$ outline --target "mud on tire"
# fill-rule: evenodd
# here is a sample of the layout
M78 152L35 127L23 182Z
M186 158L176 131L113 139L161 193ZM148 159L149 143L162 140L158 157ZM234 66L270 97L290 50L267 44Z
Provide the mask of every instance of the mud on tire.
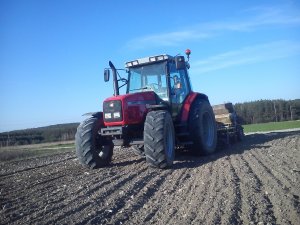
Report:
M161 168L165 168L171 166L173 162L175 155L175 142L173 122L169 112L164 110L160 110L156 111L150 111L147 115L144 127L144 148L146 157L146 161L150 164L155 167Z
M98 133L99 129L103 126L102 113L96 117L92 117L85 120L78 126L77 131L75 137L76 153L79 160L81 164L89 168L93 169L103 167L108 165L111 161L113 153L113 144L109 142L104 140Z
M193 144L191 150L195 155L205 155L213 153L215 151L217 142L217 128L214 114L212 108L210 104L207 100L200 99L196 99L191 108L189 120L189 126L191 137Z

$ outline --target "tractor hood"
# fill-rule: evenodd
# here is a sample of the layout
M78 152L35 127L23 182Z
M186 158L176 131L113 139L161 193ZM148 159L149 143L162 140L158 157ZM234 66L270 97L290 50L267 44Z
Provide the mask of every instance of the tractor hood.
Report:
M121 126L135 124L139 124L144 122L148 110L146 105L153 105L157 104L157 95L152 91L147 92L142 92L122 95L114 96L106 99L103 104L103 114L104 122L105 126Z

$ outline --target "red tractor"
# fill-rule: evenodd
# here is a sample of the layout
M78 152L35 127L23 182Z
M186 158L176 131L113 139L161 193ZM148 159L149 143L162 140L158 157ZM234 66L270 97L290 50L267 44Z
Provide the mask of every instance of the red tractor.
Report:
M189 64L182 55L172 56L164 54L126 62L126 70L129 79L121 78L113 63L109 61L110 69L104 69L104 80L108 82L112 71L114 96L107 98L103 104L103 112L89 113L90 117L82 122L77 129L76 138L76 152L80 162L90 168L97 168L107 166L112 160L114 146L122 146L131 147L138 154L146 158L147 162L154 167L163 168L170 167L173 163L175 155L175 148L182 148L188 149L197 155L214 153L217 142L217 128L213 111L207 96L201 93L193 92L188 74ZM119 89L126 85L126 94L120 96ZM186 50L188 60L191 50ZM119 86L120 81L124 83Z

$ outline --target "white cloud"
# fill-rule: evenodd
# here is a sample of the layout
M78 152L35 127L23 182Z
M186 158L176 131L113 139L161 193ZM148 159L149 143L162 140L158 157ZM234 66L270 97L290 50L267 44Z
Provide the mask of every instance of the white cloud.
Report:
M286 9L282 7L271 7L267 8L257 7L250 9L246 10L240 13L240 17L236 20L232 19L225 22L223 21L203 23L188 28L184 30L167 32L163 33L153 34L140 37L133 39L127 42L126 47L132 49L141 49L149 47L175 46L183 42L195 40L200 40L207 39L214 36L219 35L223 33L228 31L235 32L240 32L251 31L259 28L265 26L276 26L285 25L300 26L300 14L298 11L294 11L290 9Z
M273 7L256 7L251 9L245 10L245 14L247 12L254 12L252 13L256 15L253 18L253 25L255 26L268 25L299 25L300 23L300 18L299 11L291 9L292 8L281 7L275 6Z
M138 49L147 47L151 46L174 46L181 42L183 42L187 40L194 40L205 39L209 37L211 35L207 32L200 32L196 30L189 30L181 31L177 31L166 33L150 35L138 38L131 40L127 43L127 47L134 49Z
M232 51L227 52L216 55L203 60L199 60L193 63L191 70L195 73L206 73L208 72L236 66L251 64L269 61L277 59L285 58L296 55L300 54L300 42L295 42L289 41L283 40L285 41L279 41L257 45L244 47L238 50Z

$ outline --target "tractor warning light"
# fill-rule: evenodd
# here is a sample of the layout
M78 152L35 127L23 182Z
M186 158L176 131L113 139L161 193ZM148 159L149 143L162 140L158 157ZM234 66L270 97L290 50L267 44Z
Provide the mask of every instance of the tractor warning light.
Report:
M191 53L191 50L190 49L186 49L185 53L186 53L188 61L189 61L189 57Z

